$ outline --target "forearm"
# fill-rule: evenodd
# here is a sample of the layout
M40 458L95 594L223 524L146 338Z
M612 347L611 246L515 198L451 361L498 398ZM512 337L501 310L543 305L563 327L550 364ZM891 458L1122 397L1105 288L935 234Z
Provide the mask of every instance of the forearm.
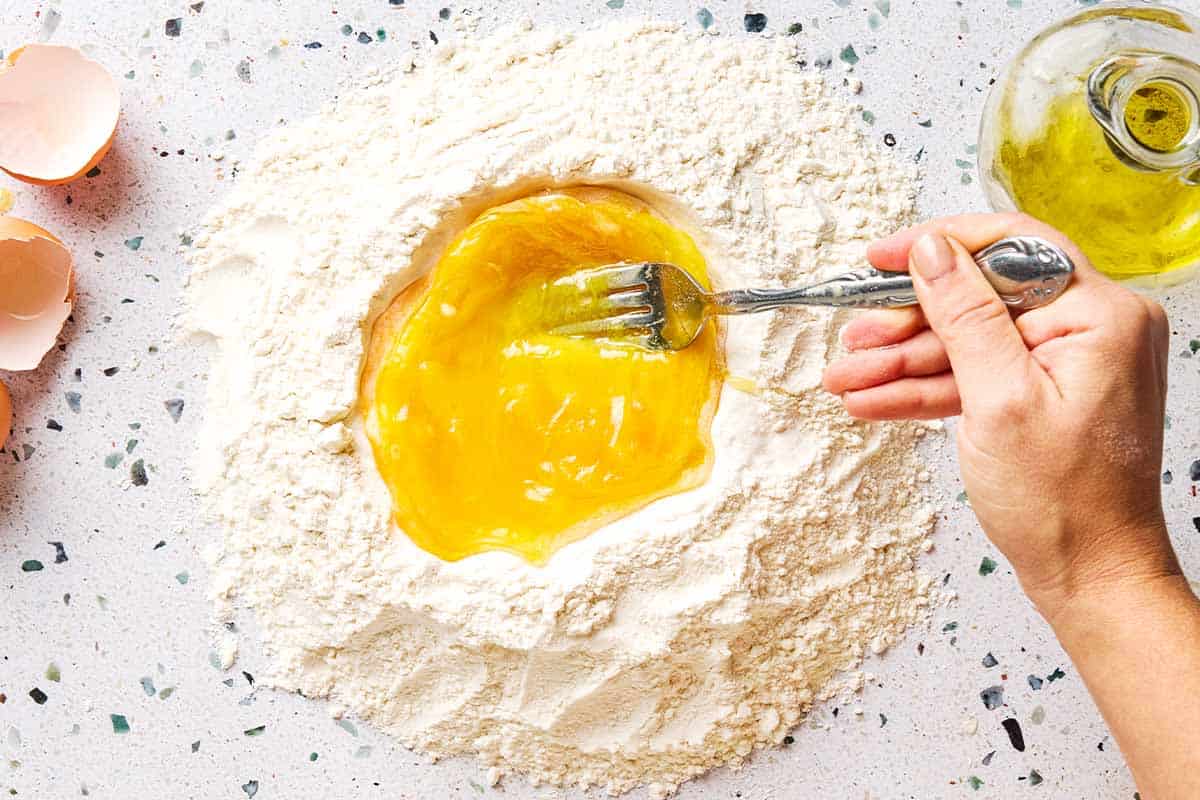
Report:
M1192 800L1200 796L1200 701L1200 603L1181 574L1107 582L1056 604L1046 604L1047 617L1097 703L1129 765L1145 800Z

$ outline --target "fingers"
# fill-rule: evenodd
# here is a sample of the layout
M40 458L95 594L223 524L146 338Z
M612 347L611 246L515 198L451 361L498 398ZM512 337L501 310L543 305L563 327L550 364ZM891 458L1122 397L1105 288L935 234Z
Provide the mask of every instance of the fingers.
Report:
M940 218L906 229L871 245L867 252L868 260L879 269L895 271L907 270L910 250L915 243L925 235L936 234L957 240L971 253L975 253L1005 237L1025 235L1038 236L1063 248L1076 266L1075 280L1082 283L1089 283L1095 280L1107 281L1091 265L1089 260L1070 239L1057 230L1028 215L1013 213L976 213Z
M927 329L900 344L894 346L854 352L829 366L823 375L823 385L827 391L840 395L846 392L860 390L908 377L921 377L935 375L950 370L950 362L942 343L931 330Z
M919 307L913 307L867 311L858 316L844 326L839 335L842 343L848 350L855 351L894 345L912 337L927 327L924 316Z
M923 236L910 247L909 264L918 298L930 327L945 347L964 407L968 409L977 404L979 408L993 405L996 400L1027 389L1031 358L1007 308L984 277L963 244L934 232Z
M949 372L930 377L915 377L905 378L869 388L845 393L842 398L846 411L856 418L869 420L936 419L958 415L961 411L961 404L955 377Z

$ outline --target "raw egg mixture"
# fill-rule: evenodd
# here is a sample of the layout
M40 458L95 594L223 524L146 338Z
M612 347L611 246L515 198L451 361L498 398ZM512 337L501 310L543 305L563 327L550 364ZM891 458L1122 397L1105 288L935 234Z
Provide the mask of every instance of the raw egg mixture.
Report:
M721 366L717 335L710 325L690 348L677 352L650 351L620 340L571 338L547 332L547 320L563 313L557 280L578 270L618 262L661 261L680 265L707 286L706 262L692 239L632 196L607 189L583 188L524 198L486 211L450 244L430 274L399 295L374 326L363 382L362 411L378 469L391 493L395 523L418 545L446 561L490 550L505 550L543 564L558 548L658 498L695 487L705 479L711 459L710 426L719 393Z

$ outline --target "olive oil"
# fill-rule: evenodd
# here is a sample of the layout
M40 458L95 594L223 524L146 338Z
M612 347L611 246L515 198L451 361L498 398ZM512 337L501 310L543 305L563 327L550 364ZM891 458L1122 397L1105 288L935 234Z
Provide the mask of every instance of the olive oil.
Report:
M1200 82L1200 42L1196 19L1171 9L1142 3L1106 6L1076 15L1036 37L1014 61L990 97L980 133L980 170L991 204L1000 209L1020 209L1066 232L1100 270L1114 278L1155 285L1173 283L1194 275L1200 258Z

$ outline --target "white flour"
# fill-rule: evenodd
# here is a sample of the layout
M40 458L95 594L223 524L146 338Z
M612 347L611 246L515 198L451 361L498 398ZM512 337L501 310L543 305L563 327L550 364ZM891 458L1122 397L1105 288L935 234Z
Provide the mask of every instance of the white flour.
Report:
M431 756L476 753L495 779L511 771L554 784L602 784L617 792L645 782L659 795L712 766L740 763L755 747L780 741L815 701L862 684L856 668L867 651L882 652L923 614L931 589L913 565L933 519L917 483L916 427L853 423L817 386L844 316L817 309L736 319L727 326L726 357L731 374L714 423L715 465L707 484L639 511L560 551L544 569L496 552L442 564L389 526L389 497L354 426L357 383L371 322L398 290L429 268L448 238L483 208L554 183L613 183L641 195L695 231L720 286L803 282L862 264L865 242L910 221L913 177L863 144L849 107L799 67L785 42L691 36L660 27L615 27L577 36L515 28L484 42L439 50L413 71L345 94L336 110L273 135L196 240L187 324L217 339L196 483L225 532L212 557L222 615L239 603L255 612L274 666L273 685L332 700Z

